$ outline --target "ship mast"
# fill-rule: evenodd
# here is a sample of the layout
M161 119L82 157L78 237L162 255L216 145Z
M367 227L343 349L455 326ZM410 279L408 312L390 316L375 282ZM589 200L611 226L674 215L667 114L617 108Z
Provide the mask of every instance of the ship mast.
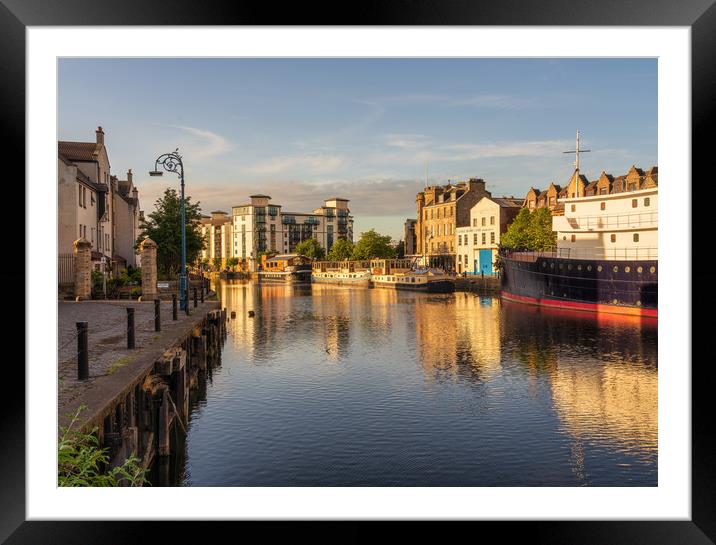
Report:
M589 152L592 150L584 150L580 149L580 132L581 131L577 130L576 135L576 143L575 150L567 151L562 153L575 153L575 163L574 161L575 169L575 197L579 197L578 191L579 185L579 173L580 169L579 156L580 152ZM569 195L566 196L569 198Z

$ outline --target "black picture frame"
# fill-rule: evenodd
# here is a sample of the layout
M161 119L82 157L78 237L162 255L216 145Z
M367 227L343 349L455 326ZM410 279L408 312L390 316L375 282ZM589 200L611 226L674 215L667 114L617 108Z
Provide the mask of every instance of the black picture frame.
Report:
M0 0L0 57L3 70L0 106L7 164L14 180L25 176L25 31L27 26L136 25L254 25L262 24L401 25L505 25L680 26L691 27L692 79L692 176L708 177L713 153L708 151L710 128L715 126L714 111L716 92L716 7L713 0L668 1L556 0L491 2L458 0L431 3L424 0L367 0L351 5L340 3L328 5L297 3L278 6L271 4L176 0L101 2L89 0ZM711 360L705 356L692 365L692 516L690 521L576 521L482 522L480 526L501 532L501 541L517 533L527 533L530 542L583 544L671 543L716 543L716 448L710 439L716 435L716 426L709 401L715 374ZM194 540L185 523L25 521L25 372L6 351L4 371L5 389L1 426L3 484L0 488L0 540L8 544L41 543L103 543L148 542L148 532L160 529L163 541L176 543ZM685 263L692 262L691 286L703 295L695 302L689 289L683 294L692 300L692 341L708 338L708 320L697 315L709 303L709 282L714 276L707 261L697 259L704 247L698 239L708 233L707 214L692 206L692 253L684 246ZM26 285L23 261L18 256L11 271L1 272L4 286ZM236 523L194 522L191 530L219 536L212 524L232 525ZM5 332L19 328L20 318L15 310ZM684 359L678 365L689 365L693 353L684 346ZM709 199L692 199L692 203L705 207ZM19 301L5 310L24 308L23 302ZM25 203L28 216L33 203ZM19 185L8 178L6 186ZM19 297L19 290L9 290ZM684 187L692 181L682 180Z

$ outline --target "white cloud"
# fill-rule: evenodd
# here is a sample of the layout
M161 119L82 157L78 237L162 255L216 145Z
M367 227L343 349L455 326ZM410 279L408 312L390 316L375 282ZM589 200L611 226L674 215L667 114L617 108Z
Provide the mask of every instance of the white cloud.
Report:
M214 157L225 153L231 149L231 144L227 139L218 134L208 130L186 126L172 126L175 128L182 130L193 138L184 144L183 149L184 153L190 154L193 160L200 160Z

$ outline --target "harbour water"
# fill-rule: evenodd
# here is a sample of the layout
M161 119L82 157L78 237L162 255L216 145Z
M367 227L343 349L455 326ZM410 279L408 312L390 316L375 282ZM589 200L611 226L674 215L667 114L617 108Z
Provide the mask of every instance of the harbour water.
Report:
M290 286L228 281L217 286L224 307L237 315L230 320L220 366L212 370L195 396L183 450L173 464L175 484L195 486L657 486L657 328L654 320L542 309L469 293L437 294L324 285Z

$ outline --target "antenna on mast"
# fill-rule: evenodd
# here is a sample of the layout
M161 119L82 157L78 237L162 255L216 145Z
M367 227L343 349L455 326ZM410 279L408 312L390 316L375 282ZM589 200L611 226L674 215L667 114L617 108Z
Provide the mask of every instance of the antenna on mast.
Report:
M567 151L562 153L575 153L575 160L574 164L575 168L575 192L574 196L578 198L579 165L579 156L580 152L590 152L591 150L580 149L580 132L581 131L577 130L576 135L576 143L575 150Z

